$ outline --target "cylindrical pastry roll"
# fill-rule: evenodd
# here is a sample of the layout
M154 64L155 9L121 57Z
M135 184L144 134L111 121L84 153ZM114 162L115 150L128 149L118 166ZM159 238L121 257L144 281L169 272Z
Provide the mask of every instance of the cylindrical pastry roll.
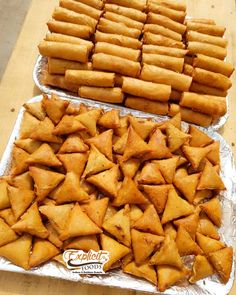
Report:
M158 54L170 56L179 57L181 58L186 56L185 55L189 52L187 50L178 48L174 48L162 46L154 45L146 45L144 44L142 48L142 51L143 53Z
M59 88L70 91L76 93L78 92L78 85L73 84L66 81L65 80L65 76L63 75L51 75L47 73L45 74L44 75L42 81L43 84Z
M91 62L85 63L81 63L67 60L54 58L48 58L48 70L50 74L65 74L65 71L69 69L72 70L92 70L92 64Z
M152 3L159 4L159 5L173 9L179 11L186 11L186 5L185 1L181 1L165 0L148 0L148 4L149 2Z
M154 24L145 24L144 27L144 32L150 32L154 34L159 34L166 37L170 38L177 41L182 41L182 35L173 31L173 30L168 29L162 26L161 26Z
M189 22L204 23L202 24L216 25L215 21L211 19L201 18L192 18L190 19L185 21L186 24Z
M138 61L140 56L141 52L140 50L136 50L131 48L127 48L120 46L104 42L97 42L95 46L94 54L95 53L103 53L121 57L130 60L134 61Z
M143 28L143 24L144 23L133 20L128 17L120 15L116 13L110 12L104 12L106 13L102 16L106 19L116 22L125 24L127 27L134 28L140 30L144 29Z
M124 24L123 23L119 23L103 18L101 18L97 27L98 30L105 33L118 34L129 37L136 38L138 39L141 34L141 31L137 29L128 27Z
M112 88L92 87L85 86L81 86L79 89L78 94L80 97L87 98L104 102L113 103L122 103L124 99L124 95L121 90L121 88L116 87Z
M190 87L192 80L192 78L186 75L178 73L165 69L151 65L144 64L144 65L141 72L140 78L144 80L149 81L156 83L164 84L172 86L175 90L182 91L188 91Z
M91 17L84 14L81 14L70 10L65 8L60 7L56 7L54 11L52 16L55 20L60 21L77 24L81 25L85 25L91 27L93 30L94 31L98 21Z
M186 30L186 26L175 21L174 21L167 17L162 15L156 14L149 12L147 18L147 23L152 24L157 24L167 28L181 34L182 35L184 34Z
M79 2L81 2L85 4L100 10L102 9L104 4L103 1L104 0L79 0Z
M190 87L190 92L195 92L200 94L204 94L216 96L226 97L227 95L227 91L221 90L220 89L208 86L194 82L193 81Z
M186 15L186 12L184 11L180 11L163 6L158 4L153 3L149 3L147 8L148 10L148 12L152 12L158 14L168 17L173 20L178 22L183 23Z
M187 30L190 31L196 31L200 33L206 34L214 36L218 36L222 37L223 36L225 31L225 27L221 26L214 25L208 24L199 23L197 22L187 21Z
M95 34L95 42L104 42L113 44L118 45L124 47L136 49L140 49L142 46L142 42L136 39L125 36L120 35L116 34L108 34L97 31Z
M208 71L203 69L197 68L195 68L193 74L193 81L195 81L198 83L209 86L217 88L224 90L228 90L232 85L232 84L229 78L219 73L216 73Z
M194 69L193 66L192 66L188 64L184 64L183 74L184 72L184 74L189 76L192 77Z
M140 11L144 11L144 10L146 7L146 0L131 0L133 1L127 0L107 0L106 3L110 3L119 5L127 7L136 9Z
M188 42L192 41L199 42L207 43L215 45L221 47L226 48L228 43L229 42L225 39L221 37L213 36L205 34L200 33L195 31L188 31L186 35L186 38Z
M141 69L140 63L132 61L119 57L101 53L98 53L93 55L92 60L93 64L93 68L100 70L111 71L111 72L120 73L118 74L134 77L138 77Z
M182 73L183 69L184 62L184 58L180 58L169 56L162 55L156 54L147 54L143 53L142 58L142 63L150 64L153 65L158 66L162 68L168 69L177 72Z
M123 78L125 77L119 74L115 74L115 86L117 86L121 87L123 83Z
M171 91L171 87L168 85L159 84L151 82L144 81L137 79L127 77L123 77L122 91L129 94L134 96L138 96L152 100L165 102L169 100L170 95Z
M214 115L223 116L226 112L227 110L226 105L226 101L224 97L223 97L204 95L188 92L184 92L182 95L180 102L180 106L186 107L197 111L206 114L213 116Z
M172 89L170 96L170 100L172 101L179 102L181 98L182 92L177 91Z
M171 103L169 106L169 110L168 115L172 117L179 113L180 113L180 106L177 104Z
M144 23L146 20L146 14L136 9L130 8L125 7L114 4L105 4L104 10L107 11L113 12L118 14L121 15L125 16L129 18L137 21L140 22Z
M232 64L225 62L215 58L199 54L198 53L196 58L194 58L193 66L196 67L204 69L210 71L223 74L224 75L228 77L230 77L234 70L234 68Z
M89 39L92 33L92 28L88 26L82 25L73 24L59 21L51 20L47 23L48 28L51 32L63 34L77 37L87 39Z
M127 107L141 111L147 112L159 115L167 115L168 111L168 103L161 102L148 100L144 98L129 96L128 96L125 101L125 106Z
M64 59L81 62L85 62L84 63L88 61L88 50L87 46L74 44L57 42L46 41L42 41L38 46L40 54L44 56Z
M171 47L183 49L185 48L185 46L182 42L171 39L172 38L165 37L161 35L157 35L149 32L145 32L143 38L144 45L145 44L158 45L167 47Z
M109 73L97 71L93 71L75 70L67 70L65 74L65 80L74 84L79 85L85 86L104 87L114 87L115 79L115 74L113 73Z
M60 0L60 6L76 12L78 13L87 15L97 20L99 19L102 13L102 11L87 5L77 1L69 0Z
M190 41L192 42L188 42L188 46L187 49L189 50L189 54L201 54L206 55L212 57L218 58L219 59L224 60L227 54L227 50L224 48L211 44L204 43L200 42Z
M184 58L184 63L186 64L193 65L193 61L194 57L192 56L187 56L187 54Z
M50 33L51 34L47 34L45 40L48 41L59 42L66 43L70 43L75 44L87 46L90 53L94 46L92 42L87 40L86 40L76 37L65 35L64 34Z

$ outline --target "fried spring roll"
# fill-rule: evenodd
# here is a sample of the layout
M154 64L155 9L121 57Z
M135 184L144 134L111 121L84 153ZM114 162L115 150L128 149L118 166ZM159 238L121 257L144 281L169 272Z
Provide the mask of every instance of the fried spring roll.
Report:
M66 81L64 75L51 75L47 73L43 76L42 80L43 84L55 87L66 90L76 93L78 92L78 85L73 84Z
M92 42L87 40L86 40L76 37L65 35L64 34L50 33L51 34L47 34L45 39L46 41L50 41L66 43L70 43L74 44L83 45L87 47L88 47L89 52L91 52L94 46Z
M133 1L127 0L107 0L106 3L110 3L131 8L136 9L140 11L144 11L144 10L146 7L146 0L131 0Z
M187 50L183 49L167 47L163 46L153 45L146 45L144 44L142 48L142 52L145 53L156 54L160 54L169 56L180 57L180 58L185 57L185 56L188 52Z
M173 31L162 26L157 25L153 24L145 24L144 27L144 32L150 32L154 34L159 34L166 37L170 38L177 41L182 41L182 35Z
M185 56L184 59L184 63L186 64L193 65L193 61L194 57L192 56Z
M158 66L162 68L168 69L177 72L182 73L184 64L184 58L180 58L162 55L156 54L147 54L143 53L142 58L142 62L144 63L153 65Z
M178 91L172 89L170 96L170 100L172 101L179 102L181 98L182 93Z
M197 54L197 56L198 57L194 58L193 66L217 73L220 73L228 77L230 77L234 70L234 68L232 64L228 63L212 57L204 56L206 55Z
M119 74L115 74L115 86L117 86L121 87L123 83L123 78L125 77Z
M211 44L204 43L200 42L192 42L192 41L188 43L188 45L187 49L189 50L189 54L201 54L217 58L223 61L227 54L227 50L224 48Z
M225 27L221 26L213 25L209 24L205 24L196 22L188 21L186 25L187 25L187 30L190 31L197 31L197 32L209 35L222 37L224 35L225 31Z
M104 42L97 42L95 46L94 54L95 53L103 53L121 57L124 58L134 61L138 61L140 56L141 52L142 51L130 48L127 48L120 46Z
M206 35L208 34L204 34L194 31L188 31L186 35L187 42L192 41L207 43L212 44L221 47L226 48L228 43L227 40L221 37Z
M186 12L184 11L180 11L163 6L158 4L153 3L149 3L147 8L148 12L152 12L158 14L168 17L171 19L180 23L183 23L186 15Z
M136 49L140 49L142 46L142 42L136 39L125 36L120 35L116 34L110 34L104 33L97 31L95 34L95 42L104 42L114 44L114 45L118 45L124 47Z
M159 84L150 82L144 81L137 79L127 77L123 77L122 91L129 94L130 95L137 96L156 101L160 101L165 102L169 100L170 95L171 91L171 87L168 85Z
M186 11L186 5L185 1L181 1L165 0L148 0L148 2L158 4L162 6L170 8L175 10L182 11Z
M168 47L178 48L183 49L185 48L185 46L182 42L171 39L172 38L165 37L161 35L157 35L149 32L145 32L143 38L144 45L145 44L158 45Z
M86 39L89 39L92 33L92 28L88 26L82 25L73 24L59 21L53 20L49 21L48 21L47 25L49 30L52 32L57 33L73 36Z
M130 8L125 7L114 4L105 4L104 10L107 11L113 12L118 14L121 15L125 16L129 18L137 21L140 22L144 23L146 20L146 14L136 9Z
M193 81L190 88L190 92L195 92L200 94L204 94L216 96L226 97L227 95L227 91L225 91L212 87L201 84L194 82Z
M182 95L180 102L180 106L186 107L200 112L206 114L213 116L214 115L222 116L226 113L227 109L226 105L226 101L224 97L205 95L194 93L188 92L184 92Z
M194 81L201 84L221 89L222 90L228 90L232 85L232 83L229 78L219 73L216 73L199 68L195 68L193 72L193 81Z
M183 74L184 72L184 74L189 76L192 77L194 69L193 66L192 66L188 64L184 64Z
M103 18L101 18L97 27L98 30L105 33L118 34L123 35L129 37L136 38L138 39L141 34L141 31L137 29L128 27L124 24L123 23L119 23Z
M98 21L91 17L84 14L81 14L70 10L65 8L60 7L56 7L54 11L52 16L55 20L60 21L76 24L81 25L85 25L91 27L93 30L94 31Z
M129 96L128 96L125 101L125 106L130 108L145 112L147 112L159 115L167 115L168 111L168 103L159 102L155 101L151 101L144 98Z
M54 58L48 58L48 70L50 74L65 74L65 71L69 69L72 70L92 70L92 64L91 62L85 63L74 62L72 61Z
M73 11L78 13L87 15L97 20L99 20L100 17L102 13L102 11L87 5L79 2L78 1L68 0L60 0L60 5L61 7L66 8Z
M124 99L124 95L121 90L122 89L117 87L113 88L91 87L85 86L81 86L79 89L78 94L80 97L87 98L104 102L113 103L122 103Z
M110 12L105 12L105 14L103 16L104 18L115 22L122 23L128 27L133 28L140 30L142 30L144 25L143 24L143 23L133 20L128 17L120 15L116 13Z
M109 73L97 71L93 71L75 70L67 70L65 76L65 80L74 84L84 86L105 87L114 87L115 79L115 74L113 73Z
M134 77L138 77L140 72L141 67L139 62L136 62L119 57L101 53L97 53L93 55L92 60L93 64L93 68L100 70L111 71L111 72L120 73L118 74Z
M211 19L199 18L191 18L190 20L186 20L185 24L186 23L187 24L189 22L204 23L202 24L216 25L215 21Z
M186 26L175 21L165 16L157 14L150 12L147 17L147 23L152 24L157 24L167 28L176 32L182 35L184 34L186 30Z
M44 56L64 59L81 62L88 62L88 56L89 52L87 47L83 45L72 44L68 43L55 42L47 41L42 41L38 46L40 54Z
M188 91L190 87L192 80L192 78L186 75L178 73L165 69L151 65L144 64L144 65L141 72L140 78L144 80L156 83L164 84L172 86L175 90L182 91Z
M102 9L104 5L103 0L78 0L80 1L76 0L75 1L84 3L85 4L100 10Z

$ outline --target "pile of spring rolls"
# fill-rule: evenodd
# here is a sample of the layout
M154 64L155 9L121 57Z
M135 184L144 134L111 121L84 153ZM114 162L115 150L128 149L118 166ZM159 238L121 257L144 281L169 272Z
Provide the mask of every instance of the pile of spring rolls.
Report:
M228 89L232 86L230 77L234 70L232 65L224 60L227 54L227 41L223 36L225 32L225 28L208 19L186 19L186 5L180 0L61 0L53 12L52 19L47 24L50 32L39 45L40 54L47 57L48 62L47 69L43 69L42 80L43 84L67 90L75 93L81 97L112 103L117 103L135 109L156 114L173 116L180 111L183 120L192 123L202 126L208 126L214 123L227 112L226 98Z

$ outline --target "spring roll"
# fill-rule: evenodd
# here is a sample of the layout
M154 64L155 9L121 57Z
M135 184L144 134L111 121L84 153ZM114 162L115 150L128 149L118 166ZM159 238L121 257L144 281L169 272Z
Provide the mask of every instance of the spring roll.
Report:
M80 1L76 0L74 1L80 2L87 5L97 9L102 10L102 9L104 5L103 0L78 0Z
M141 33L141 31L136 29L127 27L127 26L122 23L118 23L104 18L101 18L97 27L98 30L105 33L118 34L125 36L134 38L138 39L140 37Z
M47 41L60 42L65 43L69 43L81 45L85 45L88 49L90 53L91 52L94 46L92 42L90 41L75 37L61 34L53 33L49 33L51 34L47 34L45 40Z
M229 78L219 73L216 73L199 68L195 68L193 72L193 81L194 81L201 84L221 89L227 91L232 85L232 83Z
M143 23L133 20L125 16L120 15L116 13L110 12L105 12L105 14L103 16L104 18L118 23L122 23L128 27L133 28L140 30L142 30L144 25L143 24Z
M144 65L141 72L140 78L144 80L156 83L164 84L172 86L175 90L182 91L188 91L190 87L192 80L192 78L188 76L183 74L177 73L173 71L165 69L151 65L144 64Z
M113 103L122 103L124 99L124 95L121 90L121 88L115 87L116 88L111 88L95 87L81 86L79 89L78 94L80 97L87 98L104 102Z
M158 54L170 56L178 57L180 58L185 57L185 56L188 52L187 50L183 49L167 47L163 46L153 45L146 45L144 44L142 48L142 51L143 53Z
M182 95L180 102L180 106L186 107L212 116L213 115L223 116L226 112L227 110L226 103L226 99L223 97L205 95L194 93L188 92L184 92Z
M225 39L221 37L206 35L208 34L204 34L194 31L188 31L186 35L186 38L188 42L191 41L207 43L215 45L221 47L225 48L227 47L228 41Z
M171 91L171 87L169 85L159 84L151 82L144 81L137 79L127 77L123 77L122 91L130 95L137 96L156 101L160 101L165 102L169 100L170 95Z
M227 54L227 50L224 48L211 44L204 43L191 41L192 42L188 42L188 46L187 49L189 50L189 54L201 54L217 58L223 61Z
M187 25L187 30L190 31L197 31L197 32L209 35L223 37L223 36L225 32L225 27L221 26L206 24L189 21L188 21L186 25Z
M92 70L92 62L82 63L72 61L54 58L48 58L48 68L49 74L65 74L65 71L69 69L72 70Z
M185 23L187 24L189 22L204 23L202 24L216 25L215 21L211 19L201 18L192 18L188 20L187 19Z
M142 63L148 64L171 70L177 72L182 73L184 64L184 58L179 58L168 56L156 54L149 54L143 53L142 58Z
M104 42L97 42L95 46L94 54L95 53L103 53L111 55L117 56L128 59L128 60L137 61L138 61L140 56L141 52L142 51L130 48L127 48L120 46Z
M54 20L61 21L76 24L81 25L85 25L91 27L94 33L98 21L91 17L84 14L81 14L70 10L65 8L60 7L56 7L54 11L52 16Z
M46 73L45 72L42 78L42 83L45 85L56 87L62 89L67 90L71 92L77 93L78 91L78 85L73 84L66 81L64 75L53 75Z
M100 17L102 13L102 11L87 5L76 1L70 0L60 0L60 6L67 9L71 10L78 13L87 15L97 20L99 20Z
M115 86L117 86L121 87L123 83L123 78L126 77L119 74L115 74Z
M184 34L186 30L186 26L175 21L174 21L167 17L162 15L151 13L153 12L149 12L147 18L147 23L152 24L157 24L167 28L176 32L182 35Z
M131 8L136 9L140 11L144 11L144 10L146 7L146 0L131 0L133 1L127 0L107 0L106 3L110 3L115 4L122 6Z
M171 39L172 38L165 37L161 35L157 35L149 32L145 32L143 38L144 45L145 44L158 45L168 47L178 48L183 49L185 48L185 46L182 42Z
M174 9L169 8L164 6L153 3L149 3L147 8L148 12L151 12L165 16L177 22L182 23L183 23L186 15L186 12L184 11L178 11Z
M140 72L141 67L139 62L136 62L119 57L101 53L97 53L92 56L93 67L95 69L109 71L128 76L133 77L138 77Z
M150 32L154 34L159 34L166 37L170 38L177 41L182 41L182 35L173 31L162 26L157 25L153 24L145 24L144 27L144 32Z
M87 47L83 45L72 44L68 43L55 42L47 41L42 41L38 46L40 54L44 56L69 60L81 62L85 63L88 62L88 56L89 52Z
M148 4L149 2L152 3L159 4L159 5L173 9L179 11L186 11L186 5L185 1L181 1L167 0L148 0Z
M92 33L92 28L88 26L82 25L73 24L59 21L51 20L47 23L48 28L51 32L63 34L81 38L88 39L89 39Z
M146 19L146 14L136 9L130 8L125 7L114 4L105 4L104 10L107 11L108 11L121 15L125 16L131 19L135 20L139 22L145 23Z
M110 43L116 45L118 45L124 47L136 49L140 49L142 46L142 42L136 39L125 36L120 35L116 34L108 34L97 31L95 34L95 42L103 42Z
M214 87L212 87L201 84L194 82L193 81L190 88L190 92L195 92L200 94L204 94L216 96L226 97L227 95L227 91L221 90Z
M186 64L193 65L193 61L194 57L192 56L187 56L187 54L184 58L184 63Z
M161 102L155 101L151 101L144 98L138 97L128 96L125 101L125 106L130 108L145 112L147 112L159 115L166 115L168 112L168 103Z
M183 74L184 72L184 74L189 76L192 77L194 69L192 65L186 64L184 64Z
M173 89L172 90L170 96L170 100L175 102L179 102L181 98L182 93Z
M220 73L228 77L230 77L232 74L234 70L234 69L233 65L227 62L225 62L215 58L206 56L205 55L197 54L197 56L198 57L194 58L193 66L217 73Z

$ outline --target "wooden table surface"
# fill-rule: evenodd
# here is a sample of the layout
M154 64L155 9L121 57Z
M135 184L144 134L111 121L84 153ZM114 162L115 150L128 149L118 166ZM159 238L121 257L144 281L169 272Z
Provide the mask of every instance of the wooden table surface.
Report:
M47 30L46 23L59 0L33 0L24 23L22 30L3 77L0 86L0 158L3 153L15 121L18 111L22 104L30 98L40 93L34 85L32 77L32 73L34 65L38 52L37 45L44 36ZM96 293L96 295L116 295L121 294L125 295L138 294L142 293L96 286L92 286L60 280L30 276L5 272L1 272L0 277L0 295L12 294L43 294L47 295L51 294L64 295L69 294L88 295ZM187 0L188 14L194 17L202 17L215 19L217 23L226 26L227 30L226 36L229 41L228 54L228 59L236 65L236 4L235 0ZM235 72L232 78L234 83L230 91L230 116L226 124L220 132L231 146L236 156L236 82L235 78L236 76ZM236 294L236 282L230 294Z

